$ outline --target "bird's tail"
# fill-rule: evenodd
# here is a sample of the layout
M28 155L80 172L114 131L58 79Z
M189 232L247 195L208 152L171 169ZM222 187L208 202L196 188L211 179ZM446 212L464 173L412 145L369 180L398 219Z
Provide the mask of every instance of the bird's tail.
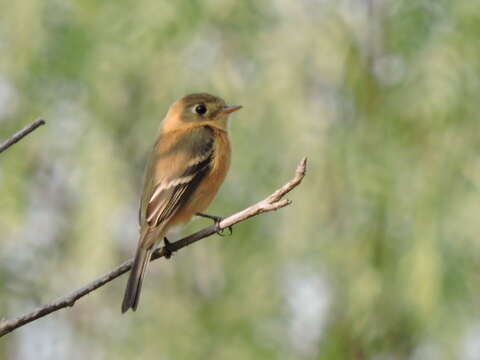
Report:
M131 308L134 312L138 306L143 279L153 251L155 246L156 239L163 238L164 231L163 227L158 227L153 232L151 228L146 227L141 232L139 243L129 277L122 304L122 313L124 313Z
M142 284L146 269L150 260L151 256L154 247L152 244L150 247L146 248L139 244L132 267L129 277L122 304L122 313L126 313L131 307L134 312L138 306Z

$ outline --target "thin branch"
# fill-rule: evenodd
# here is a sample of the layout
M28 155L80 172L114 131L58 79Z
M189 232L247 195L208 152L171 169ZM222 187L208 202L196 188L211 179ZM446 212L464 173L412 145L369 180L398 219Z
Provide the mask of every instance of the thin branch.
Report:
M0 144L0 153L1 153L13 145L32 132L38 128L46 123L45 120L41 119L37 119L36 121L22 129L12 136Z
M303 158L297 168L294 178L263 200L251 206L224 219L216 225L210 226L168 245L169 252L175 252L193 243L248 219L266 212L277 210L291 204L290 200L281 198L300 184L306 173L306 165L307 159ZM132 265L133 259L129 259L111 271L81 288L49 304L44 305L29 313L11 320L5 320L0 323L0 337L20 327L60 309L73 306L77 300L111 281L130 270ZM151 259L152 261L159 258L164 257L167 252L164 246L160 246L154 252Z

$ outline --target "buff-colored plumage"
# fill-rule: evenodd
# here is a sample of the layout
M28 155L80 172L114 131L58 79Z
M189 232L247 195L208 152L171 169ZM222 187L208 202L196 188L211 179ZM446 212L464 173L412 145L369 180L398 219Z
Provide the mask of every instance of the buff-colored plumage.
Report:
M224 180L229 167L231 150L227 130L228 115L232 112L238 110L241 106L227 106L222 99L208 94L192 94L180 99L171 106L164 120L158 137L147 165L140 209L140 236L137 250L122 304L122 312L137 308L144 274L156 242L161 241L169 229L174 225L187 222L197 213L203 212L210 204Z

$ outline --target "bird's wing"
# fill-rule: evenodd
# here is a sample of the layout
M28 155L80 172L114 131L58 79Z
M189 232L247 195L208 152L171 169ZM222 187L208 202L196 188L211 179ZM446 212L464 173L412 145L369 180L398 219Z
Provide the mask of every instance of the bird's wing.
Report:
M211 169L214 153L214 137L213 130L208 127L198 127L190 130L179 136L173 134L162 136L157 143L147 172L150 183L145 185L142 208L145 213L141 217L141 222L150 227L156 227L166 220L170 218L184 205L201 182Z

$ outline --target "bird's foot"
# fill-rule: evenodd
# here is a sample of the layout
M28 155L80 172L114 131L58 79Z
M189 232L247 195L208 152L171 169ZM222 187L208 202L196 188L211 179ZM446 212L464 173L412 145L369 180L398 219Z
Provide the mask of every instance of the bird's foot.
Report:
M219 229L219 226L220 222L225 218L221 217L212 215L202 213L198 213L195 215L213 220L217 228L217 234L221 236L225 236L224 231L226 229ZM228 226L230 227L225 228L229 230L229 234L227 235L232 235L233 232L232 227L233 226Z
M172 248L171 243L165 236L164 239L164 256L166 259L170 259L172 255L174 250Z

